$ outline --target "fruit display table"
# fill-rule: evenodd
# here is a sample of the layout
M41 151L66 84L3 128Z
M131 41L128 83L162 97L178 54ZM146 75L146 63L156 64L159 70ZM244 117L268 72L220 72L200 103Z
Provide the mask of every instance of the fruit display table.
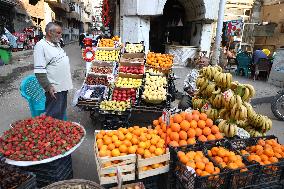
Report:
M143 43L135 43L137 44L126 43L125 48L120 50L118 43L111 39L101 39L95 52L96 56L91 65L81 89L78 100L77 106L86 111L91 111L91 118L100 120L104 129L113 129L122 126L128 127L132 111L142 111L161 113L163 109L170 106L171 98L170 99L169 88L173 84L173 80L170 78L171 68L173 64L173 56L168 54L152 53L148 53L147 58L144 52L144 48ZM121 54L122 51L126 53Z

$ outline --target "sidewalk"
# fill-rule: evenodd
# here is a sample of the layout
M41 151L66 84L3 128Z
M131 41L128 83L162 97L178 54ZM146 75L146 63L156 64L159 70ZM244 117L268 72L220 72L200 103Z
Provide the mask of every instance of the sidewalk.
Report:
M32 57L33 53L33 49L29 50L26 50L14 52L12 52L12 58L9 64L8 65L0 66L0 83L2 83L8 80L14 76L14 73L17 73L32 70L33 68L33 62ZM77 41L72 41L65 44L66 46L75 43L77 43Z
M272 99L277 93L282 88L272 85L265 81L261 81L257 80L255 81L252 79L247 78L243 76L238 76L231 72L233 75L233 79L234 81L238 81L243 84L250 84L255 87L256 93L256 94L251 103L255 105L255 104L270 103ZM178 91L183 93L183 85L184 79L187 75L191 69L192 68L184 67L176 67L173 69L175 74L178 78L180 78L175 81L176 85L176 88Z

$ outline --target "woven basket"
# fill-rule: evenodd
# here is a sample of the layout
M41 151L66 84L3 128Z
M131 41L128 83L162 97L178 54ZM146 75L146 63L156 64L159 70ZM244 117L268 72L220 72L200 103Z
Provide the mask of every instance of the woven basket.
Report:
M41 189L67 189L80 185L81 187L81 189L104 189L103 187L96 183L91 181L80 179L72 179L70 180L60 181L49 185Z

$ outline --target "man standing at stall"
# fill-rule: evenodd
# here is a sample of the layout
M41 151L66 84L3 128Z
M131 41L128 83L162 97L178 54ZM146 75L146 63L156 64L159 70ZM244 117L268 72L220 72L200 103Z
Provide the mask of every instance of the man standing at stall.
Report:
M46 25L45 33L46 31L46 37L40 40L36 45L34 49L34 72L39 82L46 92L46 100L45 109L46 115L55 118L63 120L64 116L66 112L67 104L67 96L68 90L73 88L70 69L69 59L64 50L60 46L60 40L62 36L62 28L56 23L51 22Z

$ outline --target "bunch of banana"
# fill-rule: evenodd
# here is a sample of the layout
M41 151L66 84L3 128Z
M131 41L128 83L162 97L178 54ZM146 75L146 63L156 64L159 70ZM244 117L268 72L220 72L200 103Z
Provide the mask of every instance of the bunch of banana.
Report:
M213 120L215 120L219 118L219 113L217 109L209 108L211 109L209 109L205 112L208 117L209 118Z
M209 80L204 77L200 76L198 76L198 78L196 80L196 84L197 88L199 88L207 81L205 80Z
M232 74L228 73L224 73L218 72L214 75L214 79L216 83L216 84L222 88L230 88L232 81Z
M219 116L223 119L228 120L230 119L230 113L231 115L230 110L225 109L221 109L219 112Z
M265 133L271 129L272 127L272 123L271 119L270 119L266 116L258 114L254 113L256 114L253 114L252 118L249 119L250 123L250 124L254 126L254 128L258 128L260 130L264 133Z
M263 133L254 129L250 127L248 127L247 129L246 127L246 131L250 134L251 137L258 137L265 136L265 133Z
M196 109L200 109L205 105L207 101L203 99L196 98L195 97L192 101L193 108Z
M243 104L247 109L247 113L249 121L250 120L253 118L256 113L253 109L253 107L251 106L252 105L247 102L243 102Z
M198 81L198 85L197 86L199 90L198 92L201 93L206 89L209 84L209 80L207 78L203 78L202 81Z
M230 88L230 89L234 91L240 84L238 81L232 81Z
M237 88L235 90L236 94L239 94L241 97L243 101L249 101L249 99L253 97L255 94L255 90L253 86L249 84L238 84Z
M215 90L216 86L216 83L214 82L209 82L208 86L202 91L203 95L208 96L206 97L210 97L213 93L214 92L215 93L219 91L217 90L218 91Z
M242 105L242 100L240 96L238 95L232 95L232 96L228 98L230 99L225 100L223 95L222 97L224 100L225 104L225 108L228 109L232 109L236 103L238 108L239 107Z
M226 120L222 120L224 121L221 121L218 125L220 131L224 133L226 137L233 137L237 134L238 128L236 124L235 123L231 123Z
M218 94L216 95L212 95L212 98L209 100L213 107L217 108L218 109L223 108L225 105L225 101L222 94Z
M247 119L248 115L247 117L247 108L243 105L242 104L240 105L237 103L236 103L231 110L231 118L235 120L243 120Z
M236 120L236 123L238 127L243 128L247 128L249 125L248 120L246 119L244 120Z
M213 80L214 79L214 75L218 72L222 72L222 68L219 66L209 66L202 68L199 72L200 75L205 77L209 79L209 80Z

